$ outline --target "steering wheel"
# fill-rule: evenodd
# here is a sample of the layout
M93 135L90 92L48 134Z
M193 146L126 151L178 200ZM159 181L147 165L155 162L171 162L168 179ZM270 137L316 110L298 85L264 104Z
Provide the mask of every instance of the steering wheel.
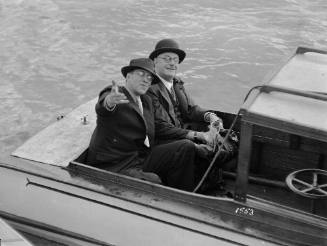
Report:
M326 184L327 176L327 171L319 169L302 169L293 172L288 175L286 179L286 183L289 188L294 192L302 196L315 199L322 198L327 198L327 182ZM325 181L325 183L321 185L321 180Z

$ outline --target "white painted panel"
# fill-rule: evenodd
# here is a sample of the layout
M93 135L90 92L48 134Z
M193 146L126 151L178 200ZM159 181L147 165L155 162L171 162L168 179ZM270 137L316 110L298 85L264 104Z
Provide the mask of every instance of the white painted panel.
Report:
M249 107L248 111L254 113L267 117L274 119L278 119L283 121L320 130L327 132L327 102L310 98L283 93L277 92L273 92L269 93L260 93L253 104Z
M64 119L59 120L46 128L30 139L15 151L12 154L12 155L26 159L53 165L66 166L70 163L69 162L78 156L88 147L91 136L96 124L96 120L95 105L98 99L96 98L80 106L62 118ZM82 118L87 114L87 124L84 124Z
M275 85L299 90L308 91L327 93L327 55L318 53L309 52L302 54L298 54L293 57L278 73L269 83L271 85Z

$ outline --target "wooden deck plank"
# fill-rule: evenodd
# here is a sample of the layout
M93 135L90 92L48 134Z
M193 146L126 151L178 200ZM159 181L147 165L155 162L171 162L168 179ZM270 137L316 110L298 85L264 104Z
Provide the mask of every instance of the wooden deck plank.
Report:
M52 165L67 166L71 160L75 158L80 154L88 147L91 135L96 125L96 119L95 106L97 99L93 99L77 108L63 118L52 124L33 137L12 153L12 155L22 158ZM87 122L85 125L82 118L87 114Z

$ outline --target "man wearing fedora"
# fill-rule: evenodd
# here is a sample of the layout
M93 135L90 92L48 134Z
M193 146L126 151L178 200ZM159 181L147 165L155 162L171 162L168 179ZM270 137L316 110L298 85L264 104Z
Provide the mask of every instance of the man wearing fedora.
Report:
M195 145L200 154L207 151L207 146L215 144L216 136L209 131L205 132L189 130L184 128L186 122L204 122L218 127L223 128L223 122L217 115L195 104L190 96L185 90L184 83L180 78L176 77L176 73L179 65L184 59L187 54L181 49L176 41L171 39L163 39L158 42L149 56L149 58L153 60L155 65L155 71L159 78L160 82L152 85L147 94L152 98L156 112L155 116L156 124L156 134L157 140L163 141L167 141L179 139L188 139L197 142L201 142L208 145Z
M125 87L118 87L113 81L113 85L105 88L100 92L98 101L96 105L97 120L97 124L90 141L87 163L91 165L111 171L150 181L157 183L163 183L169 186L185 190L192 190L194 187L194 146L191 141L185 139L165 144L154 146L155 128L153 103L150 97L145 94L152 83L158 83L159 79L155 73L153 61L147 58L140 58L131 60L129 65L122 68L121 71L126 80Z

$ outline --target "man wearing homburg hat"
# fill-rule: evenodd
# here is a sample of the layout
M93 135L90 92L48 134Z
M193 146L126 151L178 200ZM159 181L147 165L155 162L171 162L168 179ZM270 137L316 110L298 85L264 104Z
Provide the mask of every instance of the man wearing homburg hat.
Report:
M152 85L147 94L152 98L156 111L155 115L156 125L156 140L167 141L179 139L188 139L197 142L201 142L205 144L195 144L198 153L200 154L207 151L207 146L216 144L217 136L213 135L211 131L206 132L202 132L184 129L185 122L205 122L219 128L223 128L223 122L216 114L200 107L194 103L190 96L185 90L184 83L180 78L176 77L176 73L179 65L184 59L187 54L181 49L176 41L171 39L163 39L156 44L155 48L149 56L149 58L153 60L155 65L155 71L159 78L160 82Z
M154 146L154 135L155 128L153 104L150 97L145 94L152 83L158 83L159 79L154 72L154 65L152 60L147 58L132 59L129 65L122 68L121 71L126 80L126 85L123 87L118 87L115 82L101 91L96 105L97 121L97 125L93 133L90 143L87 161L88 164L111 171L150 181L157 183L163 183L169 186L186 190L192 190L194 187L194 146L191 141L185 139L165 144Z

